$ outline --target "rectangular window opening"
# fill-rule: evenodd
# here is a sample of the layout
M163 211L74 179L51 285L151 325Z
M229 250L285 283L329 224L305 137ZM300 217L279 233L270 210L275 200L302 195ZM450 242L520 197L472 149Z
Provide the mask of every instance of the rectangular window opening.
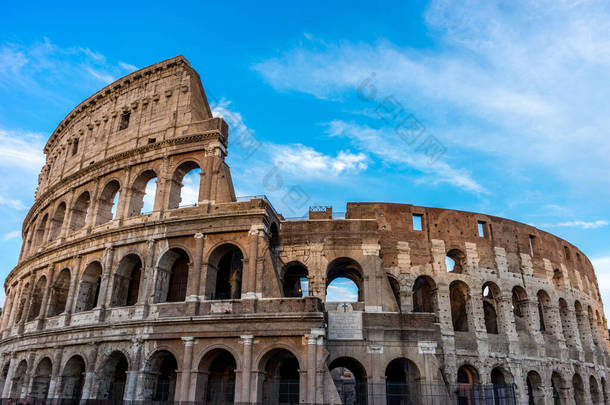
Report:
M423 215L419 214L413 214L413 230L416 231L422 231L423 229Z
M534 242L535 236L531 235L529 237L529 242L530 254L533 258L534 256Z
M486 222L482 221L478 221L477 225L478 227L478 236L482 238L485 238L486 236Z
M78 151L78 139L74 139L73 141L72 148L72 156L74 156Z
M123 130L127 128L128 128L129 124L130 117L130 113L128 112L121 114L119 126L119 130Z

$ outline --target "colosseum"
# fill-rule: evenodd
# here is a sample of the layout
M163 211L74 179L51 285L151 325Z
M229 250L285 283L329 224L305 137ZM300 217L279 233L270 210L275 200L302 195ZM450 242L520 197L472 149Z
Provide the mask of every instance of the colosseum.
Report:
M46 162L39 176L35 200L23 223L21 256L4 283L7 298L0 322L0 387L2 398L31 403L98 401L151 403L188 402L207 404L423 404L496 405L609 404L607 382L609 367L607 326L594 270L588 258L571 243L529 225L482 214L393 203L348 203L344 215L333 214L331 207L311 207L307 217L286 220L264 196L236 198L228 164L229 127L224 120L213 116L198 75L185 58L179 56L139 70L112 83L82 102L57 126L45 146ZM336 280L352 284L355 298L346 303L325 299ZM196 204L183 204L184 176L195 171L199 180ZM146 197L154 202L145 210Z

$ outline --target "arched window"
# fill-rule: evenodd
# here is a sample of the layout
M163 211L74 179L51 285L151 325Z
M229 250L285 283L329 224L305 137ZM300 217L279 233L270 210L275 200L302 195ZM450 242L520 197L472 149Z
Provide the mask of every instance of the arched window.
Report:
M510 399L514 398L513 397L513 387L511 384L513 380L512 375L507 370L502 367L496 367L491 370L491 376L490 374L493 391L494 400L493 404L503 405L511 403Z
M96 226L110 221L114 219L118 202L120 186L119 181L113 180L105 185L98 202L98 211L96 221Z
M49 236L49 241L53 241L59 237L61 230L65 217L66 208L66 204L63 202L60 203L55 212L51 221Z
M334 301L343 302L364 302L362 270L360 266L355 260L348 258L339 258L334 260L328 265L326 277L326 301L330 302Z
M85 191L78 198L72 209L72 217L70 226L70 230L74 232L84 227L86 223L89 211L90 203L90 197L89 192Z
M419 276L415 281L413 288L413 312L419 312L432 313L436 312L436 285L433 279L427 276Z
M18 399L26 397L24 396L26 388L24 385L26 377L27 367L27 362L24 360L22 360L17 367L14 372L12 380L12 385L10 391L10 397Z
M97 400L110 400L116 403L123 400L125 387L127 378L128 363L127 359L123 353L119 351L113 351L105 360L102 366L97 383L98 393Z
M469 332L467 303L469 291L468 287L463 281L453 281L450 286L450 297L452 321L454 331L459 332Z
M339 357L331 362L328 366L336 388L343 403L346 404L350 403L355 405L366 404L367 396L367 391L366 387L367 375L365 370L361 363L355 359L350 357Z
M526 291L520 286L515 286L512 291L512 306L516 330L519 332L527 331L527 321L528 307L527 309L528 300Z
M230 244L226 244L216 248L210 256L208 263L209 283L215 286L212 295L212 299L241 299L243 266L243 255L241 251L237 246Z
M548 295L544 290L540 290L537 294L537 301L539 317L539 330L552 332L552 326L550 316L550 312L549 308L550 304L550 299Z
M292 262L285 266L283 273L283 286L284 296L289 297L301 297L309 295L308 270L304 265L298 262Z
M44 238L47 226L48 214L45 214L39 224L36 233L36 237L35 246L38 247L42 245L45 241L45 239Z
M116 307L127 306L131 306L136 304L138 300L142 265L140 258L134 254L129 254L121 260L115 274L113 292L111 302L111 306Z
M32 301L30 305L29 313L26 321L31 321L37 318L40 314L42 302L42 298L44 294L44 292L47 287L47 281L45 276L41 276L37 282L35 286L34 291L32 297Z
M47 356L38 363L37 367L33 376L33 380L29 396L41 401L45 401L47 399L51 377L52 369L52 364L51 360Z
M299 382L300 377L299 372L299 363L296 357L292 353L285 349L274 349L264 355L259 364L258 370L262 370L261 380L262 378L262 398L257 398L257 403L262 403L267 404L271 403L288 404L298 404L300 391Z
M157 176L155 172L151 170L146 170L137 177L132 186L130 202L129 201L128 217L136 216L152 212L154 209L154 205L156 194L156 190Z
M27 297L29 293L30 289L30 284L26 283L21 292L19 304L15 320L15 323L18 323L25 319L25 313L24 313L27 301Z
M600 398L601 400L599 389L597 382L597 381L594 376L590 376L589 381L590 394L592 402L593 405L597 405L601 404Z
M542 381L540 375L535 371L530 371L527 375L526 381L528 396L528 401L529 405L543 405L545 402L544 393L542 389Z
M392 293L397 305L398 311L399 312L401 312L401 305L400 286L399 281L394 277L388 273L387 278L391 288Z
M96 261L88 265L83 274L81 280L75 308L75 312L88 311L96 307L98 301L100 288L101 284L102 268L100 263Z
M459 273L463 273L466 266L466 256L461 250L457 249L451 249L447 254L445 263L447 268L447 272Z
M583 404L585 403L584 399L584 385L581 376L577 373L575 373L572 380L572 384L575 404Z
M399 358L391 361L386 368L385 374L386 380L386 403L389 405L400 405L419 402L421 395L419 384L420 376L419 368L413 362L405 358Z
M487 282L483 287L482 292L483 309L484 313L484 318L487 334L498 334L497 305L497 298L500 294L500 291L497 285L491 282Z
M149 360L145 368L145 374L143 392L145 401L157 401L167 403L172 403L175 398L178 365L175 357L168 351L162 350L154 353Z
M458 391L457 389L458 403L471 404L476 404L475 399L481 395L477 390L477 386L480 384L480 380L478 372L473 366L467 365L463 365L458 370L457 375Z
M70 399L74 401L77 401L81 399L82 395L85 377L85 363L82 357L77 354L69 359L64 368L61 378L61 387L60 391L62 399Z
M182 164L175 170L170 188L169 203L168 208L172 209L181 207L197 205L199 198L199 192L201 177L201 169L197 163L190 161Z
M174 248L164 253L160 260L158 265L156 289L155 290L155 302L180 302L186 299L189 265L189 256L181 249Z
M553 397L553 405L563 405L561 392L564 388L564 384L563 379L558 372L554 371L551 378L551 385Z
M231 353L222 349L214 349L206 354L201 360L198 368L199 373L196 396L197 400L207 404L233 404L235 397L235 388L236 376L235 371L237 368L235 359ZM204 380L207 376L207 382Z
M63 313L66 309L66 304L70 286L70 270L66 268L61 271L57 277L53 286L51 293L50 303L48 311L48 316L51 317Z

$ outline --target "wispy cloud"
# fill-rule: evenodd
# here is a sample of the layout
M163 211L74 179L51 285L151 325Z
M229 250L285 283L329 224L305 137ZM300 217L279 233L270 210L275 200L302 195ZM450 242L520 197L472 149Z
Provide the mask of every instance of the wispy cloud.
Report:
M607 226L608 222L604 220L588 221L583 221L578 220L574 221L568 221L555 223L536 225L542 227L552 228L557 227L578 228L585 229L596 229Z
M23 202L21 200L15 199L6 198L2 196L0 196L0 205L2 205L6 206L15 210L24 210L27 208Z
M135 66L131 64L119 61L118 66L119 64L119 67L126 71L130 71L129 72L138 70L139 69Z
M347 173L358 173L367 169L367 156L362 153L351 153L349 150L345 151L339 151L335 156L324 154L310 147L301 144L283 145L269 144L274 163L283 170L288 172L297 177L311 177L322 178L335 177Z
M9 130L0 128L0 166L12 169L18 168L36 172L39 171L44 163L44 155L42 151L45 140L45 135L18 130Z
M358 300L358 290L356 285L350 280L339 278L330 283L327 289L326 300L332 302L354 302Z
M13 230L15 231L11 231L5 234L0 237L0 241L5 242L19 238L21 236L21 232L18 230Z

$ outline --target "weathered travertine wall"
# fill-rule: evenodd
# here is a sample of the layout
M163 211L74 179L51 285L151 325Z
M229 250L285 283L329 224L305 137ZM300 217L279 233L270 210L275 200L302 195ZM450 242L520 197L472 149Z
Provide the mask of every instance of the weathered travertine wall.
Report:
M608 333L594 270L586 256L570 243L525 224L481 214L389 203L348 203L346 218L334 219L330 210L312 210L309 220L285 221L264 197L236 199L226 158L229 128L221 118L213 118L198 76L183 57L172 58L130 74L89 97L62 121L45 146L47 161L41 173L35 202L23 224L23 245L19 262L4 282L7 299L0 320L0 388L3 397L205 401L216 403L339 403L348 390L358 403L390 404L427 387L435 387L437 403L448 403L456 383L467 392L463 398L474 405L486 386L497 393L515 386L518 403L553 404L607 403ZM332 281L347 278L358 288L358 299L348 304L325 300ZM201 170L197 205L180 205L184 174L196 169ZM142 212L145 197L154 200L152 212ZM447 256L455 262L453 269L447 268Z

